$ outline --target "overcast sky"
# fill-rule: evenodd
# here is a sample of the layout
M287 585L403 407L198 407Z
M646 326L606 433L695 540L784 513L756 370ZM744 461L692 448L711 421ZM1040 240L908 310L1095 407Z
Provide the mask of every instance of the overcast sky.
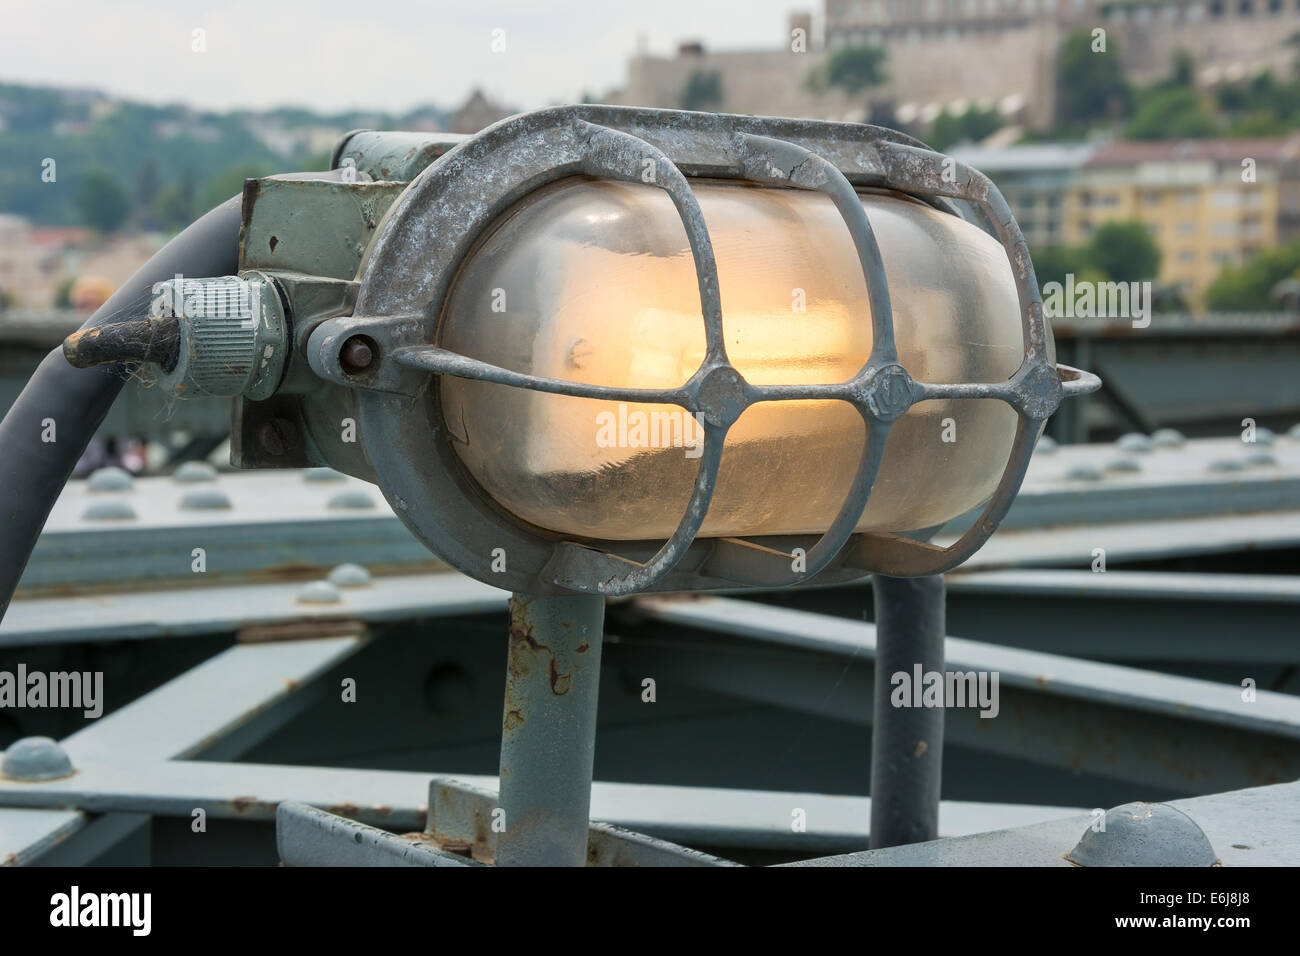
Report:
M3 0L0 16L0 81L98 88L120 96L154 102L182 102L212 108L304 105L327 111L359 107L398 110L429 102L445 107L458 105L476 85L507 104L526 109L580 98L584 91L599 93L624 83L626 62L642 37L652 53L670 53L682 39L701 39L712 49L772 48L782 41L791 9L821 9L821 0L466 0L302 0L282 3L270 0ZM205 30L206 53L191 51L195 29ZM504 30L505 52L492 53L493 30Z

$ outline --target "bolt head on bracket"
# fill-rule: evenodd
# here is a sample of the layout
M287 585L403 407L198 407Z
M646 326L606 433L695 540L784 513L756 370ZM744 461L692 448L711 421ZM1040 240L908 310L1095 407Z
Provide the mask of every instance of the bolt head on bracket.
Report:
M1081 866L1215 866L1218 862L1214 849L1205 834L1192 818L1182 811L1166 804L1135 802L1115 807L1105 814L1103 829L1086 831L1066 859Z

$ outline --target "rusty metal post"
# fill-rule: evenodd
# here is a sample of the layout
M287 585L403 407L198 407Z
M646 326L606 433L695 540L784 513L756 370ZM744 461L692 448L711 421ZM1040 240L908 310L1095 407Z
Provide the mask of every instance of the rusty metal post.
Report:
M945 585L942 575L908 578L873 575L876 639L870 792L871 799L869 843L872 849L937 839L944 724L944 707L896 707L891 704L894 674L903 673L913 682L917 674L944 673Z
M605 601L599 596L534 597L516 594L510 600L510 631L501 752L499 802L504 814L504 829L497 838L496 865L585 866L586 858Z

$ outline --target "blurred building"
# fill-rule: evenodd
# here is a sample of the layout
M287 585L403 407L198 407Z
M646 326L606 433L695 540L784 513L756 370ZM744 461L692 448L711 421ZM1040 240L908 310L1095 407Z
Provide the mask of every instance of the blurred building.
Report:
M1083 165L1065 197L1065 244L1084 244L1099 225L1112 220L1135 220L1144 223L1163 252L1160 281L1181 287L1194 305L1223 267L1243 264L1261 251L1300 236L1300 136L1284 138L1233 139L1150 142L1115 142L1095 152Z
M787 30L763 50L712 52L697 42L682 43L675 57L641 54L629 60L626 87L614 94L610 102L666 108L694 108L763 115L796 116L853 122L875 121L895 124L929 123L942 112L963 113L970 105L999 110L1009 121L1047 127L1052 117L1057 38L1054 25L1029 23L1023 27L1034 36L1030 44L1020 32L986 31L960 45L944 34L937 35L934 42L913 42L912 34L851 25L833 12L830 0L825 23L829 46L807 32L811 20L805 12L792 13ZM884 82L855 95L817 82L835 48L868 43L885 48ZM689 103L688 91L696 77L715 78L720 96L713 102ZM805 30L806 45L795 42L798 30Z
M641 53L628 60L626 86L605 97L608 103L671 109L685 108L760 115L790 116L862 122L866 119L870 101L865 97L850 97L839 90L815 90L812 85L813 74L825 63L826 55L810 32L810 18L805 12L792 15L787 32L773 36L771 46L760 50L710 51L699 41L682 42L674 56ZM796 43L792 33L802 29L802 43Z
M450 131L459 134L470 134L475 133L518 111L493 102L479 89L474 89L466 101L452 116L450 123Z
M18 215L0 214L0 287L16 308L45 309L53 307L61 289L71 299L75 295L80 297L83 310L99 301L133 274L162 245L162 236L150 235L96 237L89 229L78 227L37 227Z
M936 50L947 50L950 57L968 61L1000 54L1008 38L1021 47L1020 57L1053 59L1062 34L1075 28L1104 28L1117 45L1128 76L1148 81L1168 74L1179 51L1190 53L1202 70L1203 80L1230 79L1267 68L1288 72L1296 52L1289 40L1300 27L1300 0L826 0L826 46L873 45L904 48L910 61L915 55L928 60ZM976 68L972 68L972 77L984 83Z
M1072 144L1042 143L1011 146L1003 148L958 147L949 151L954 158L988 175L1003 193L1031 248L1065 244L1067 198L1086 164L1101 148L1099 144Z
M1202 84L1233 80L1268 69L1288 76L1298 51L1291 39L1300 29L1300 0L825 0L823 38L812 36L808 13L793 13L786 31L763 50L713 52L697 42L682 43L675 56L639 54L628 62L626 86L610 96L610 102L665 108L691 108L851 121L893 115L900 124L928 123L943 111L962 113L971 105L998 110L1010 121L1038 128L1050 127L1055 113L1058 64L1062 41L1071 30L1104 28L1129 77L1144 82L1169 75L1180 50L1193 55ZM810 81L836 50L852 46L880 46L886 51L885 82L855 97ZM716 101L689 103L693 79L696 89L717 87ZM793 38L803 28L808 41L801 49Z

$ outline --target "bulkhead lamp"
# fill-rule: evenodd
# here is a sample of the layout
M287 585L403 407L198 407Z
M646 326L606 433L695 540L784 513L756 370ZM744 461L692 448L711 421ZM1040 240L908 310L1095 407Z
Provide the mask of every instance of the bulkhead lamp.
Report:
M438 340L442 348L519 373L594 385L670 390L686 384L706 355L693 260L680 219L663 191L646 184L569 179L529 196L498 222L462 267L448 299ZM681 406L573 397L448 376L440 381L441 412L455 449L475 480L508 511L551 532L599 539L668 538L677 525L699 470L704 428ZM852 242L832 201L819 192L706 182L693 185L716 256L727 358L751 385L817 385L851 380L868 362L873 342L868 293ZM874 193L861 197L889 272L899 363L925 382L1005 382L1024 359L1014 280L1000 244L970 223L900 194ZM727 431L715 492L698 535L707 537L817 533L832 522L852 483L867 437L863 417L842 398L755 403ZM1000 402L940 399L918 403L896 422L858 530L914 530L941 524L982 503L995 489L1015 436L1016 412Z
M1003 198L986 177L893 131L859 125L583 105L548 109L503 120L427 164L387 207L345 292L332 300L297 269L277 272L266 256L240 265L283 299L288 355L278 394L239 406L245 421L268 410L301 424L307 460L375 480L402 519L430 549L470 576L515 592L607 594L848 580L875 571L898 576L942 573L978 550L1010 507L1043 424L1064 397L1098 388L1096 376L1057 365L1027 248ZM358 132L341 143L334 165L356 173L359 204L429 154L417 135ZM948 549L926 543L925 532L986 502L981 518ZM364 459L337 437L340 415L355 414Z

